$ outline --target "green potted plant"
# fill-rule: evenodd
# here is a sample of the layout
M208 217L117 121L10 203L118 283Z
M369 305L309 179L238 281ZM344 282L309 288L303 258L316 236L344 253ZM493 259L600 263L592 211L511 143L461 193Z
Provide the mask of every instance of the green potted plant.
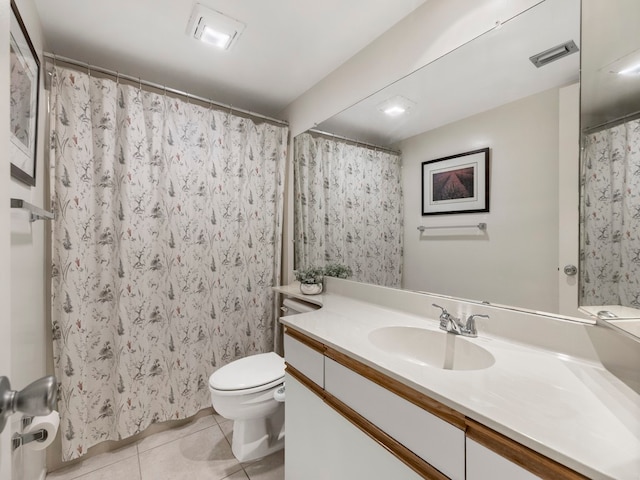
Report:
M323 268L319 267L312 267L314 266L294 271L295 278L300 282L300 289L303 294L312 295L318 294L322 292L323 286L322 282L323 280Z
M324 275L327 276L345 279L349 278L353 273L351 268L345 265L337 263L329 263L324 268Z

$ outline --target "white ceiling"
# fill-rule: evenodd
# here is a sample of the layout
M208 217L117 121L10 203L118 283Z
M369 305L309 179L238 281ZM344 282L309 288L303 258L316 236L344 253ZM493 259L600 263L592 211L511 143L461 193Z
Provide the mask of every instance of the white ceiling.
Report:
M412 136L545 90L578 81L581 55L575 53L537 69L530 61L528 57L572 40L580 46L580 0L547 0L503 24L397 82L374 94L319 125L317 129L380 145L391 145ZM392 118L379 111L378 105L398 94L417 103L406 115Z
M424 2L425 0L193 0L35 0L43 27L47 51L221 102L268 115L276 115L295 99ZM230 51L219 51L186 36L186 28L194 3L200 3L246 23L246 29Z
M640 36L638 32L638 21L640 17L640 0L616 0L616 2L596 0L584 0L582 9L584 46L582 60L582 101L581 105L582 127L587 129L640 111L640 76L620 76L616 72L628 67L640 64Z

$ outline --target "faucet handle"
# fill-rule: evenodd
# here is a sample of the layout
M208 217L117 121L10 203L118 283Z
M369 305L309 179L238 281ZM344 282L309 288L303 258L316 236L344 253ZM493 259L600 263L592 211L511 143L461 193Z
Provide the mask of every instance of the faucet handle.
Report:
M443 307L434 303L431 305L438 308L442 310L441 311L439 318L440 322L440 328L444 330L448 330L448 326L451 319L451 316L447 310Z
M448 315L448 314L447 310L443 307L434 303L431 305L438 308L441 310L441 315Z
M463 328L465 336L477 337L477 331L475 321L475 317L482 318L490 318L489 315L483 314L473 314L468 316L464 329Z

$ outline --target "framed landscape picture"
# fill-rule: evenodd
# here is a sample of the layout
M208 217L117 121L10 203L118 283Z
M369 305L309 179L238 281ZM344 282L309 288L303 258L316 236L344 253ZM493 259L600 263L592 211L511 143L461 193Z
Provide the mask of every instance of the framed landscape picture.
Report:
M489 148L485 148L424 162L422 162L422 215L432 215L489 212Z
M9 158L11 165L11 175L27 185L35 186L38 108L40 62L15 4L11 1L10 40L10 142Z

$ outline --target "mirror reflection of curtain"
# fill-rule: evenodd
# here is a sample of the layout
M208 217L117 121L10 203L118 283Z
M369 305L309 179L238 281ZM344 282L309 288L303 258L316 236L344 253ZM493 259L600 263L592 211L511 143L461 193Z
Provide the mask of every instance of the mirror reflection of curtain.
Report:
M640 308L640 120L635 120L587 135L585 139L582 170L583 208L581 218L581 305L618 305Z
M400 287L402 275L403 237L403 205L400 155L321 136L305 133L296 137L294 147L294 229L296 269L311 266L323 266L328 263L341 263L353 268L353 280L385 286Z
M92 445L137 434L153 423L186 418L211 405L207 379L214 370L239 357L273 350L274 298L272 286L279 283L284 172L288 127L263 123L119 83L58 67L52 78L50 125L51 200L56 213L52 236L52 312L55 373L60 385L62 455L65 461L84 455Z

